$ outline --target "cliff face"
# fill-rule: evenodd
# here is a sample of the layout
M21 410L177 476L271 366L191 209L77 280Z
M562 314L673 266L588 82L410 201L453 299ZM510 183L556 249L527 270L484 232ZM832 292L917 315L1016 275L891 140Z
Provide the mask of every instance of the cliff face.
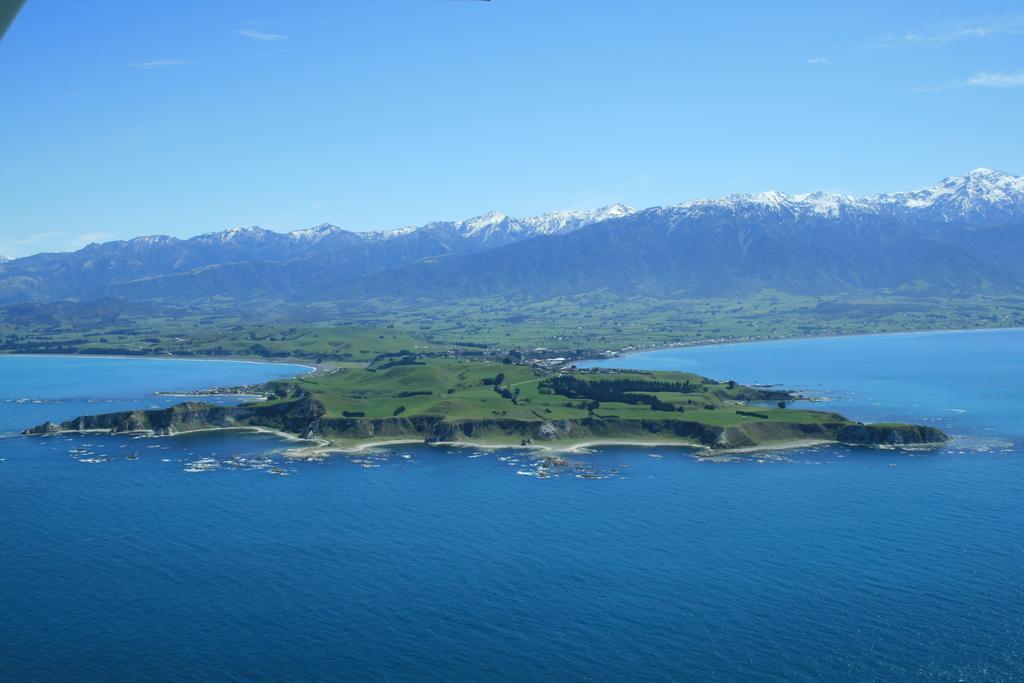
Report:
M407 418L320 420L317 425L319 435L329 438L352 440L386 437L423 438L427 443L469 441L493 441L528 440L540 442L630 438L643 439L659 438L711 446L718 440L721 430L700 423L675 420L627 420L588 418L576 420L529 421L497 418L465 420L447 420L437 416L414 416Z
M128 411L80 417L58 424L48 422L26 430L25 434L43 434L64 431L107 431L112 434L147 432L159 435L167 435L203 429L255 426L266 427L303 435L307 435L311 427L324 412L323 406L306 396L295 401L265 405L221 406L198 402L185 402L165 409Z
M346 441L357 441L378 438L422 438L425 442L492 441L511 441L560 442L609 439L661 440L687 443L717 450L754 447L784 442L810 440L833 441L854 445L883 446L904 446L941 443L949 438L938 429L926 426L885 424L865 425L852 423L835 414L835 421L820 423L793 423L763 421L729 427L723 427L675 419L632 420L588 418L574 420L530 421L507 419L448 420L428 415L372 419L358 418L324 418L324 406L307 396L300 396L296 400L265 405L219 406L198 402L186 402L162 410L140 410L79 417L60 424L48 422L28 430L26 434L44 434L65 431L106 431L112 434L143 432L165 435L210 428L261 427L276 429L309 438L322 437Z
M890 424L869 424L865 425L847 425L838 430L836 440L844 443L856 445L889 446L901 446L940 443L947 441L949 437L939 429L930 426Z

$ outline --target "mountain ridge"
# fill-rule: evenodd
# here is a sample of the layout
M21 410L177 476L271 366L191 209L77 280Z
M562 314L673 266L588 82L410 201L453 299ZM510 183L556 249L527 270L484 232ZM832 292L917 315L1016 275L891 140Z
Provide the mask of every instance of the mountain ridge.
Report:
M283 234L254 226L201 234L186 240L159 235L93 245L68 254L41 254L0 264L0 303L61 298L113 296L129 298L275 296L306 301L321 297L435 295L442 298L512 292L554 295L610 286L628 292L738 293L768 287L811 294L846 290L959 291L992 292L1017 290L1024 281L1024 245L1019 225L1024 224L1024 177L981 168L922 189L860 197L822 192L791 195L775 191L694 200L640 211L618 203L590 211L561 211L520 219L496 211L461 221L441 221L394 230L358 233L327 224Z

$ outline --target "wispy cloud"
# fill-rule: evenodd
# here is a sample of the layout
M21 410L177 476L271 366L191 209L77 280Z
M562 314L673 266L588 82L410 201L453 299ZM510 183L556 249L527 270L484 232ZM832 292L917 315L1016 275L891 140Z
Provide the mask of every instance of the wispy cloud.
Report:
M79 249L93 243L108 241L113 238L112 234L104 232L95 232L91 233L86 233L75 236L68 244L69 248L73 250Z
M15 240L10 240L4 243L0 243L0 253L12 257L20 257L37 253L41 250L48 251L75 251L93 243L104 242L112 239L116 236L108 232L93 232L77 234L71 234L61 231L36 233L30 236Z
M988 72L980 72L966 79L947 83L943 85L931 87L914 88L910 92L925 93L936 92L956 88L1003 88L1024 87L1024 71L1006 73Z
M1018 34L1024 32L1024 22L1018 19L1011 22L1006 22L983 25L965 26L957 28L935 32L909 33L902 37L907 43L940 44L964 40L989 38L1001 34Z
M1011 15L955 24L950 24L901 33L891 33L880 36L864 45L866 47L882 48L904 45L940 46L945 44L962 41L986 39L1002 35L1024 35L1024 15Z
M963 86L974 87L987 87L998 88L1019 87L1024 86L1024 71L1020 71L1015 73L1003 73L981 72L971 77L962 83Z
M17 246L27 246L50 240L64 236L65 233L61 232L47 232L45 233L37 233L29 237L9 242L9 244Z
M249 39L260 41L271 42L286 39L288 36L281 34L269 33L256 29L239 29L234 32Z
M152 61L132 63L128 64L127 66L138 69L146 70L160 68L186 65L190 63L189 61L180 59L161 59Z
M35 253L39 250L38 245L54 245L63 238L67 234L57 231L50 231L52 232L35 233L30 236L15 240L10 240L4 243L0 243L0 253L9 257L14 258L25 256Z
M810 65L820 65L829 64L829 59L822 57L813 57L807 59L806 63Z

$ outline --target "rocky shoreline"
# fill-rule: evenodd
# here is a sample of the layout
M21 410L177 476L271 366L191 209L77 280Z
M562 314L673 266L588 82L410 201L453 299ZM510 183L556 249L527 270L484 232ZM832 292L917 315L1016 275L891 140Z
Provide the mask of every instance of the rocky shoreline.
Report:
M662 419L633 420L593 418L535 421L495 418L451 421L438 416L375 418L327 418L320 403L307 399L285 403L223 406L199 402L184 402L166 409L137 410L78 417L61 423L46 422L24 431L28 436L72 432L123 434L171 435L203 430L251 428L278 432L289 437L317 441L317 450L343 450L365 443L399 442L437 444L484 444L503 447L544 446L568 450L587 444L653 444L691 446L711 453L773 447L786 444L835 443L864 446L902 447L942 444L950 437L934 427L902 424L864 424L849 422L837 414L833 423L791 423L765 422L724 428L697 422Z

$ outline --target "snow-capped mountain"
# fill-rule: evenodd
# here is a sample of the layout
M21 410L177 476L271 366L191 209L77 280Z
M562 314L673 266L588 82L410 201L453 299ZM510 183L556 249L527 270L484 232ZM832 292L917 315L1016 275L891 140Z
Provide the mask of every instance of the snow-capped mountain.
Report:
M243 242L257 242L265 240L277 234L258 226L242 227L230 228L223 231L206 233L193 238L199 241L222 243Z
M531 218L523 219L523 223L531 227L534 233L548 235L569 232L584 226L622 217L635 213L635 209L626 205L617 203L594 210L568 210L549 213Z
M344 231L339 227L326 223L312 228L292 231L286 234L291 238L295 240L314 243Z
M585 226L625 216L635 212L633 208L620 204L614 204L594 210L582 210L553 212L523 219L514 218L500 212L491 212L482 216L453 224L454 230L459 234L485 243L510 242L542 235L554 235L573 231Z
M523 239L544 235L562 234L585 226L628 215L636 210L622 204L614 204L594 210L570 210L549 213L527 218L519 219L497 211L461 221L433 222L421 227L409 227L388 231L362 233L369 240L385 240L403 237L421 230L428 231L440 231L474 241L482 245L498 246Z
M694 217L723 212L749 216L774 214L800 218L813 216L833 218L876 216L900 221L965 222L993 223L1024 219L1024 177L979 167L963 176L950 177L933 186L911 191L871 195L863 197L823 192L790 195L779 191L769 191L751 194L734 194L722 198L692 200L667 208Z
M871 199L884 206L890 206L903 215L943 222L968 221L996 222L1024 219L1024 177L979 167L964 176L950 177L935 185L921 190L876 196Z
M405 291L427 292L438 298L486 297L510 294L542 298L597 291L675 298L738 296L768 290L811 296L842 293L894 293L937 296L1022 294L1024 282L1024 178L982 169L915 191L859 197L820 192L794 195L772 191L689 201L674 206L645 209L542 240L527 240L468 256L422 263L345 282L347 294L402 297Z
M1004 287L1018 275L1024 283L1024 178L988 169L978 169L922 189L861 197L822 192L791 195L776 191L695 200L637 211L620 203L589 211L561 211L521 219L496 211L472 218L376 232L354 232L329 224L282 233L254 226L207 233L186 239L157 235L88 246L74 253L42 254L0 263L0 303L102 295L140 297L189 296L338 297L356 291L359 277L365 294L450 290L455 282L462 292L517 291L560 293L563 289L655 283L682 291L689 287L750 287L752 282L806 293L838 287L875 288L923 287L941 271L943 287Z
M123 283L157 279L161 284L169 278L197 277L189 274L201 271L202 278L231 285L230 273L258 269L293 267L297 270L320 269L351 275L363 275L433 257L474 253L542 235L555 235L629 214L633 210L619 204L592 211L567 211L520 219L496 212L461 221L438 222L397 230L356 233L328 224L282 233L255 226L204 233L186 240L159 234L92 245L73 253L40 254L0 265L0 303L35 298L74 297ZM239 264L261 264L251 267Z

